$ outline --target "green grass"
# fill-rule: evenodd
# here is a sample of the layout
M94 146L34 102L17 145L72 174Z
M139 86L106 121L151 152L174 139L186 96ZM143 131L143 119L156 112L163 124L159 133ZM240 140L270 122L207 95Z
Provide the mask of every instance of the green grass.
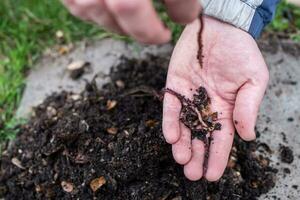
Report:
M70 43L84 38L113 36L98 27L81 21L70 15L60 2L59 0L0 0L0 39L1 43L0 50L0 142L13 137L16 130L14 129L15 125L19 123L14 117L16 109L20 101L25 84L24 79L26 73L45 49L59 43L55 35L58 30L64 32L64 43ZM161 12L161 16L174 31L175 38L179 36L180 26L176 25L168 20L167 15Z
M270 25L269 25L267 30L276 33L280 33L280 35L286 37L286 38L290 38L296 41L300 42L300 8L293 5L289 4L284 1L281 1L281 2L277 8L277 11L274 19Z
M14 118L15 109L20 101L21 96L24 85L24 76L26 72L33 64L45 48L59 43L54 34L59 30L63 31L65 42L67 43L81 39L84 37L88 37L105 34L103 30L78 20L73 17L66 11L58 0L0 0L0 39L1 43L0 50L0 140L6 139L12 137L13 133L12 128L16 122Z
M23 89L25 85L24 78L29 68L33 65L40 55L45 49L61 42L57 40L55 33L59 30L64 33L64 43L69 43L77 41L84 38L112 36L103 30L97 27L78 20L70 15L58 0L0 0L0 142L13 137L15 132L15 125L19 123L14 117L16 108L20 101ZM268 28L269 31L277 32L279 31L286 34L293 39L300 41L300 9L286 4L285 2L281 2L276 15L275 19ZM162 6L155 2L156 8L159 10L160 16L168 26L172 29L174 42L176 41L182 31L182 27L170 21Z

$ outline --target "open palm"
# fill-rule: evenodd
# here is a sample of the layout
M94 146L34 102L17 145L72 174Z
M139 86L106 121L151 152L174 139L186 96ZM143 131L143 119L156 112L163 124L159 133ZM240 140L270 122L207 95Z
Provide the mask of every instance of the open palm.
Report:
M261 54L253 38L247 33L230 25L211 18L205 17L204 20L203 43L203 66L201 67L197 59L198 45L197 41L200 24L198 19L186 27L174 50L169 68L166 87L191 98L199 86L204 86L211 98L212 110L219 112L219 121L222 125L222 130L213 132L213 139L209 151L208 167L205 176L208 181L217 181L222 175L226 167L234 136L235 128L241 137L245 140L250 140L255 139L254 127L256 122L257 113L267 85L268 79L268 70ZM188 128L183 125L179 120L179 115L181 107L180 101L173 95L166 93L164 100L163 123L163 130L166 141L172 145L173 155L176 161L180 164L184 165L184 172L187 178L191 180L199 180L203 175L204 149L204 143L197 139L191 140L191 134Z

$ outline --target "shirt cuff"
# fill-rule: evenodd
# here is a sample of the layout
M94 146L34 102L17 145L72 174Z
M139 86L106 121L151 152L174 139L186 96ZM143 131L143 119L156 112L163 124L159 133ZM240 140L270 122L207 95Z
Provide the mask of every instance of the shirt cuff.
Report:
M277 4L280 0L200 0L201 4L203 8L204 14L218 19L225 22L229 23L247 32L252 35L255 39L259 37L264 27L271 21L274 16Z

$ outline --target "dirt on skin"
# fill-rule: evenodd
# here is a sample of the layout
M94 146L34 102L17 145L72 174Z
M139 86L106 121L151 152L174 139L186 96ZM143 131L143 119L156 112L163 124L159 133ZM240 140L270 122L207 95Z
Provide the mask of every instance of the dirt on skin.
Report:
M193 96L193 99L191 100L169 88L162 90L166 93L169 93L173 95L178 98L181 103L181 109L180 113L179 120L191 131L192 139L196 138L200 140L204 143L205 148L205 152L203 168L204 174L206 174L209 155L209 150L211 142L213 139L212 135L213 131L221 130L221 123L217 122L218 118L218 112L211 112L211 101L205 88L201 86L198 88Z
M257 199L260 195L269 191L275 184L276 170L271 167L268 158L254 152L259 145L254 142L246 143L236 138L229 162L224 175L218 182L212 183L202 180L191 182L184 177L181 166L175 163L172 157L171 146L166 143L162 134L162 104L157 95L165 85L166 69L162 67L161 60L157 58L151 58L147 61L124 60L110 75L112 81L99 90L94 83L90 83L81 94L75 94L64 92L52 95L35 109L35 114L26 125L22 126L14 143L9 150L4 151L1 160L0 183L0 197L7 199L118 199L143 199L178 200L183 199L238 200Z

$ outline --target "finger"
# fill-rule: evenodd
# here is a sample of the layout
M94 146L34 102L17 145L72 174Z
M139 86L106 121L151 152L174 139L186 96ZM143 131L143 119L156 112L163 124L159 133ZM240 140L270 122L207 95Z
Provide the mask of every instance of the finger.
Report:
M168 93L165 93L164 97L163 108L163 122L162 126L163 128L163 132L165 139L168 143L173 144L177 142L179 140L180 136L180 130L179 117L181 108L181 104L179 100L174 96Z
M97 0L97 4L93 5L90 7L88 16L96 23L101 26L102 26L106 29L114 32L120 34L124 34L124 32L118 24L117 22L109 12L104 0Z
M250 81L245 84L239 89L236 100L233 115L233 121L236 128L238 132L242 139L249 141L255 139L256 135L254 130L258 113L259 107L264 95L267 85L268 79L267 74L266 77L261 79L258 84L254 81Z
M82 19L83 20L90 20L88 16L86 14L84 10L85 9L83 9L79 6L77 4L75 1L76 0L62 0L62 3L67 7L71 14L77 17Z
M175 95L168 93L170 92L165 92L163 106L163 133L165 138L168 143L173 144L177 142L180 138L181 134L180 129L180 123L179 119L181 110L181 103L179 99ZM174 74L174 71L170 70L168 72L168 76L166 86L166 88L170 89L176 92L181 92L179 93L187 98L191 99L193 95L193 92L194 91L190 90L194 88L186 79L180 78ZM191 89L184 90L181 91L180 88L189 88ZM173 68L172 67L172 64L170 64L169 69Z
M165 3L168 11L169 16L176 22L179 23L183 24L187 24L191 22L196 19L199 15L201 8L200 4L199 4L198 0L164 0Z
M121 34L123 34L124 33L117 23L115 19L113 17L109 12L104 0L72 0L77 4L77 8L78 7L85 11L85 16L90 20L94 22L108 30L111 31Z
M180 129L181 135L180 133L180 138L177 142L172 145L172 148L173 156L176 162L182 165L186 164L191 158L192 151L191 150L191 133L190 131L184 124L180 123Z
M204 155L204 143L201 141L197 139L194 139L192 142L192 155L191 159L184 167L184 173L187 178L192 181L196 181L200 179L203 175L203 171Z
M115 17L118 23L126 33L134 38L140 42L145 43L152 43L154 44L165 43L169 41L171 37L171 33L163 24L160 20L155 11L150 0L126 0L128 1L120 0L105 0L106 4L108 8L112 13Z
M205 175L206 179L209 181L217 181L222 175L223 174L228 162L228 160L232 145L234 136L234 126L230 117L230 119L226 118L228 119L222 119L219 121L222 125L222 127L220 131L214 131L212 135L212 140L210 145L208 162L207 171Z

